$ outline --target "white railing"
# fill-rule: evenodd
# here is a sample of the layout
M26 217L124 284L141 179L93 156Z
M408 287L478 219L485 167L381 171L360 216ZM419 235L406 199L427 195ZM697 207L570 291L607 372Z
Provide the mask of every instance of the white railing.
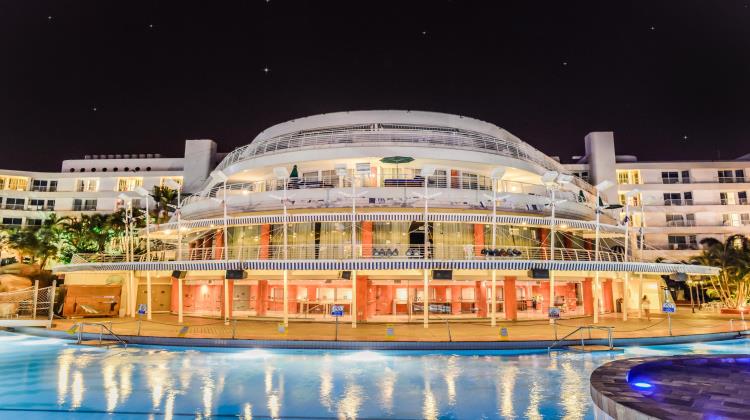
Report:
M429 259L452 260L495 260L508 259L531 260L584 261L596 261L596 253L591 250L568 248L556 248L554 258L551 257L550 249L546 247L506 246L489 247L469 245L435 245L428 247L428 255ZM285 254L283 245L263 245L236 247L228 247L227 260L282 260L286 259L291 260L351 260L352 244L318 245L309 245L288 245ZM420 245L398 244L380 244L366 245L356 244L355 249L355 259L424 259L424 247ZM180 257L175 250L165 251L152 251L148 257L144 254L136 255L134 260L138 262L155 261L200 261L223 260L225 249L221 247L185 249ZM109 258L100 254L78 254L75 263L125 262L124 257ZM599 260L609 262L623 262L623 254L606 251L599 251Z
M261 140L236 149L225 157L217 168L223 169L238 162L255 158L262 155L302 149L316 149L324 147L349 147L359 145L371 147L400 145L412 147L441 147L485 152L535 163L547 169L565 173L569 173L560 163L524 142L504 139L476 132L454 128L408 124L361 124L299 131ZM593 186L576 177L573 182L579 187L594 195Z
M54 296L56 287L53 282L53 286L41 288L33 287L11 292L4 292L0 293L0 319L52 319L52 310L54 306Z

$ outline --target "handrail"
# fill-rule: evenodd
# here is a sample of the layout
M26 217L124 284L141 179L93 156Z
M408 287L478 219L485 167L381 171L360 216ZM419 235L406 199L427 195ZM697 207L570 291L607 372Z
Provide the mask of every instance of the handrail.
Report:
M97 326L100 328L99 335L99 344L102 344L103 333L105 329L117 342L127 347L127 342L120 337L112 331L111 327L106 326L104 323L95 323L79 322L75 324L78 326L77 344L81 344L83 332L86 325L93 326Z
M201 261L220 260L225 258L224 252L228 252L227 259L234 260L284 260L285 254L288 260L316 260L320 259L331 260L352 259L352 245L348 243L320 244L288 245L284 253L284 245L259 245L228 247L206 247L185 249L180 257L176 251L153 251L149 254L140 254L135 256L134 261L138 262L191 261ZM438 245L428 246L428 255L429 259L454 260L505 260L509 259L528 260L581 261L596 261L596 251L574 248L555 248L553 257L550 248L506 245L499 244L495 247L469 244L461 245ZM356 244L354 259L384 259L423 258L424 246L406 243L398 244ZM80 263L111 262L126 262L125 255L87 254L76 254L75 262ZM598 260L606 262L624 262L623 254L600 250Z
M463 150L472 150L504 156L535 163L549 170L568 172L561 164L530 145L521 141L505 139L470 130L447 127L417 124L391 123L376 123L372 124L356 124L297 131L255 141L232 151L221 162L216 169L224 169L236 163L264 155L297 150L326 147L351 147L358 144L370 147L382 145L432 148L441 146ZM593 194L593 186L576 177L573 182L579 187Z
M586 330L589 332L589 340L591 340L591 330L606 330L608 333L608 346L610 351L614 348L613 343L613 334L612 334L614 327L608 326L604 326L586 325L584 326L580 326L568 334L552 343L547 349L548 353L558 344L564 341L569 337L580 331L581 333L581 343L582 351L585 347L585 343L583 335L583 331Z

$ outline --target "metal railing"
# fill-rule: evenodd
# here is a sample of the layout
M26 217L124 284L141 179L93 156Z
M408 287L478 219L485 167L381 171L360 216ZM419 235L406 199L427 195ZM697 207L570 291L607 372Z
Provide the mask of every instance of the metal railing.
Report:
M499 245L496 247L469 245L432 245L427 248L428 259L453 260L545 260L568 261L596 261L596 252L591 250L568 248L556 248L553 259L549 247L538 247ZM285 249L283 245L262 245L230 247L226 250L228 260L282 260L286 259L291 260L344 260L352 259L352 244L344 244L322 245L310 244L308 245L290 245ZM354 258L359 259L424 259L424 246L405 244L380 244L366 245L356 244ZM223 260L225 249L221 247L186 248L180 257L175 250L153 251L149 255L141 254L135 255L134 261L139 262L153 261L157 262L172 261L200 261ZM72 264L126 262L126 255L88 254L75 254L71 260ZM624 262L623 254L607 251L599 251L599 261L612 262Z
M604 326L587 325L578 327L568 334L561 338L555 341L547 348L548 352L549 352L556 346L575 334L580 332L580 336L581 348L582 352L585 348L585 342L584 331L588 331L588 340L592 340L592 330L598 330L607 331L607 342L610 351L614 348L613 343L613 333L614 327Z
M484 191L492 191L491 179L482 175L466 176L435 175L427 178L427 188ZM392 176L383 176L379 181L373 178L357 181L357 188L385 188L389 189L404 188L424 188L424 178L410 173L400 173ZM323 175L319 177L303 177L286 180L288 191L296 190L319 189L351 188L351 182L345 177ZM284 179L269 178L261 181L227 183L226 190L228 195L234 195L238 194L247 195L262 192L280 191L284 189ZM527 194L545 197L549 195L547 189L541 185L522 182L505 180L498 183L498 194L508 193ZM222 182L186 198L182 201L183 206L206 199L222 197L224 186ZM558 191L557 199L565 199L571 202L577 202L581 201L580 197L571 192ZM593 196L587 196L586 200L593 202Z
M38 287L38 281L35 281L35 286L28 288L16 291L0 293L0 318L11 319L52 319L52 315L55 299L56 282L52 286L41 288Z
M350 147L357 145L372 147L382 146L439 147L485 152L535 163L546 169L565 173L569 172L558 162L524 142L513 139L504 139L477 132L449 127L432 126L413 124L372 123L340 126L298 131L256 141L245 146L236 149L224 158L217 169L223 169L236 163L264 155L302 149L317 149L329 147ZM576 177L573 182L580 188L594 194L593 186Z
M113 332L112 327L112 322L109 322L109 326L105 325L105 323L97 323L79 322L75 324L77 326L76 330L77 334L77 344L81 344L83 340L84 329L85 325L99 327L99 336L98 340L100 345L102 344L105 330L114 340L127 347L127 342Z

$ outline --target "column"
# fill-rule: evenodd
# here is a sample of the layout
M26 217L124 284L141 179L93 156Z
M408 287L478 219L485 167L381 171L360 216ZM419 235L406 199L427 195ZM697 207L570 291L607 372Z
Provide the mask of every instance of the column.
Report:
M265 260L269 259L270 253L270 240L271 224L262 224L260 227L260 240L259 259Z
M428 329L429 319L429 272L425 269L423 272L423 327Z
M483 281L475 281L475 301L478 309L477 316L481 318L487 317L487 299L485 286Z
M284 326L288 326L288 270L283 270L283 320Z
M594 314L594 297L592 283L593 282L592 278L586 277L582 284L583 299L584 313L585 316L590 316Z
M503 281L504 291L504 305L505 319L509 321L513 321L517 320L517 305L516 282L516 277L506 276Z
M147 282L146 286L147 302L147 320L152 320L152 289L151 274L150 270L146 270L146 278Z
M484 230L484 224L474 224L474 255L477 256L481 256L481 251L484 247L485 243Z
M550 293L550 283L542 281L539 287L539 294L542 298L541 305L538 309L545 315L548 314L550 306L554 303L549 301Z
M356 305L357 311L356 316L358 321L366 321L368 317L368 278L365 276L358 275L356 281L356 296L352 296L356 299Z
M462 290L461 286L450 286L451 290L451 315L457 315L461 314L461 290Z
M289 313L295 314L299 312L299 305L297 301L297 292L298 286L290 285L289 288L290 299L289 304Z
M603 310L606 312L614 312L613 301L613 287L612 289L613 279L605 279L603 283L602 291L603 297Z
M491 311L491 326L496 326L496 316L497 316L496 312L497 304L496 306L497 289L496 280L497 274L496 270L492 269L491 272L491 295L490 299Z
M373 221L362 221L361 224L361 231L362 253L362 258L372 258L373 242Z
M178 323L183 323L183 279L179 278L177 279L178 287Z
M265 316L266 314L267 303L268 291L268 280L259 280L258 282L256 302L256 316Z

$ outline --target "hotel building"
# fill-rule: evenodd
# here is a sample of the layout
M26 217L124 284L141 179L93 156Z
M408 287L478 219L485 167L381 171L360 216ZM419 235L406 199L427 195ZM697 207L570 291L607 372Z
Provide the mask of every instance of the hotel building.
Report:
M135 316L138 303L148 303L148 316L156 312L229 318L330 319L333 306L342 307L347 322L392 322L476 318L495 320L547 318L551 312L570 317L622 311L624 316L638 314L641 295L648 295L655 309L665 298L662 275L715 275L715 268L678 263L696 251L702 237L721 237L748 229L746 161L698 162L639 162L632 156L616 156L613 133L595 132L585 137L586 154L564 165L497 126L467 117L416 111L359 111L318 115L282 123L264 130L249 144L222 156L212 140L187 140L184 158L164 158L146 155L100 156L64 162L61 173L0 171L3 225L37 225L49 212L66 215L88 212L111 212L122 206L145 206L145 197L132 192L173 181L183 185L180 209L168 224L152 225L138 233L139 250L117 249L102 255L75 255L72 263L53 268L65 277L65 286L80 289L66 297L67 314L88 314L82 309L105 306L122 316ZM114 298L103 303L91 298L106 288Z

